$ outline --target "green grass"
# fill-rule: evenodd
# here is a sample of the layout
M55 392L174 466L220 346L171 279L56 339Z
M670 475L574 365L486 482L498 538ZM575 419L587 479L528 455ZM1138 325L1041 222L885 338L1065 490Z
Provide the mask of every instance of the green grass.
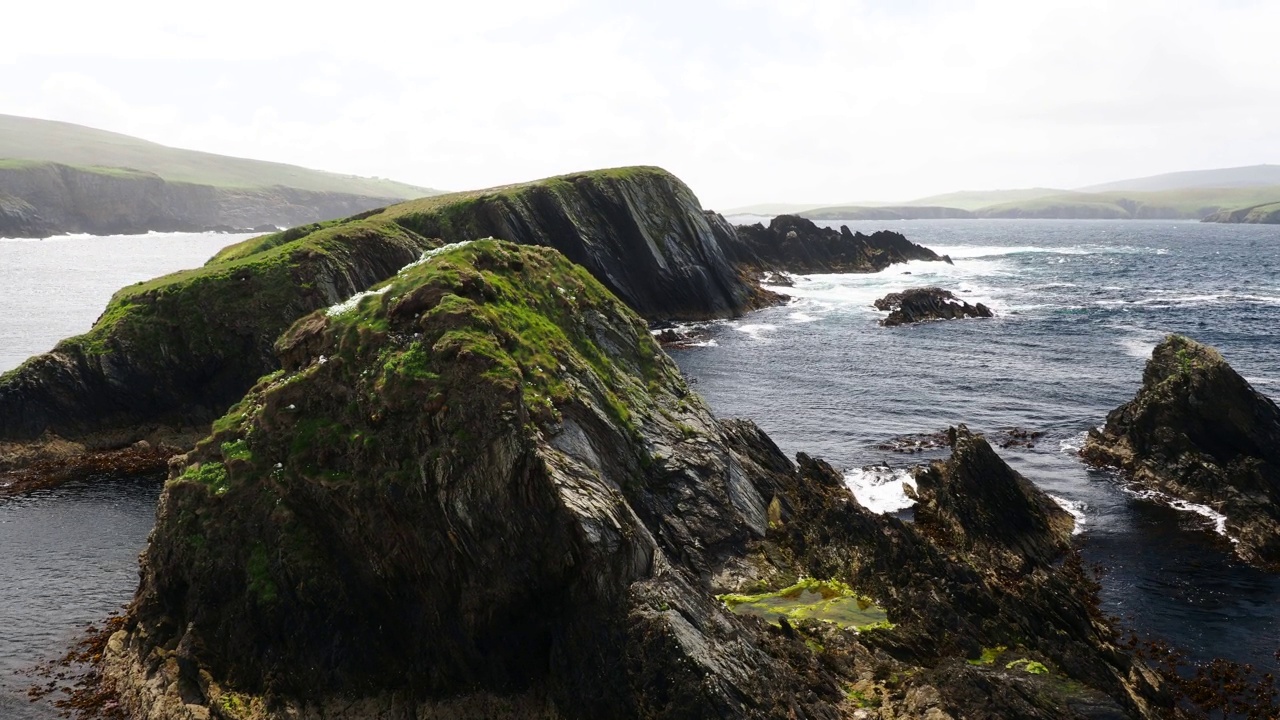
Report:
M137 138L67 123L5 115L0 115L0 159L0 170L13 166L4 163L54 162L77 167L113 168L121 172L152 173L166 180L234 188L263 188L278 186L321 192L337 192L392 199L421 197L438 191L378 178L366 178L314 170L286 164L238 158L169 147Z
M789 587L773 592L754 594L725 594L717 597L733 612L762 618L774 624L779 624L782 617L792 622L808 619L831 623L843 628L863 630L892 627L884 610L869 599L856 593L845 583L835 580L819 580L807 578Z

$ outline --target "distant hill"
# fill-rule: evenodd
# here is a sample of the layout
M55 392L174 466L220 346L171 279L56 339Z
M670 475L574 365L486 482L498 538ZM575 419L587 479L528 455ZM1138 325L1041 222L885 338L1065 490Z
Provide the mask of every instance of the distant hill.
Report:
M773 216L791 214L797 214L817 208L824 207L824 203L762 203L747 206L737 207L719 211L723 215L727 216L736 215L748 215ZM858 205L858 203L849 203L849 205Z
M383 179L342 175L278 163L245 159L169 147L133 137L62 122L0 115L0 237L39 237L67 233L111 234L156 231L267 230L344 217L409 199L441 194L437 191Z
M1280 202L1276 202L1229 210L1224 210L1204 218L1204 222L1237 223L1266 224L1280 224Z
M948 207L971 211L998 204L1034 200L1039 198L1060 195L1069 191L1046 188L1028 188L1026 189L1014 189L983 191L961 191L926 197L900 204L908 206L927 206Z
M1148 192L1208 188L1237 188L1271 186L1280 186L1280 165L1263 164L1252 166L1218 169L1176 172L1140 178L1117 181L1081 188L1077 191L1094 193L1115 191L1126 192Z
M1280 200L1280 185L1259 187L1189 188L1153 192L1131 191L1087 192L1072 192L1025 201L1000 204L979 209L975 213L978 217L999 218L1130 219L1202 219L1226 209L1247 207Z
M437 194L441 191L408 185L390 180L343 175L284 164L232 157L170 147L125 135L64 122L5 115L0 115L0 158L56 163L76 167L123 168L154 174L163 180L231 188L259 188L281 187L317 192L339 193L380 198L409 199Z
M927 206L909 206L882 206L872 207L844 206L820 208L798 213L802 217L813 220L896 220L972 218L973 214L967 210L951 207Z

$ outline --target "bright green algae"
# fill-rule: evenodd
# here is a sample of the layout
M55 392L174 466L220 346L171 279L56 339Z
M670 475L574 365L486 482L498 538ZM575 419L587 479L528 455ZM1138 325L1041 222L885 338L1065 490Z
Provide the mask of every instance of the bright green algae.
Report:
M785 618L790 622L812 619L834 624L840 627L861 630L892 627L885 610L866 597L857 594L846 584L836 580L803 579L794 585L774 592L750 595L730 594L718 596L730 610L738 614L760 617L774 624L780 624L780 619Z

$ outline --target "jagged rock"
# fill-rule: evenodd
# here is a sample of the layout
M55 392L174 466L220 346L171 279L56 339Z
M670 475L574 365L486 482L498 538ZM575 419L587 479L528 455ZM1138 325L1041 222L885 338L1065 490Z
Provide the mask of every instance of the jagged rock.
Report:
M874 305L877 309L890 312L889 316L880 322L885 326L893 326L938 320L958 319L970 317L988 318L994 315L982 302L972 306L949 291L934 287L925 288L911 288L899 293L891 293L875 301Z
M1134 482L1173 496L1209 506L1226 516L1226 532L1235 540L1234 549L1245 561L1274 571L1280 568L1280 410L1273 401L1254 390L1215 350L1183 336L1171 335L1156 347L1144 371L1142 385L1134 399L1108 414L1104 429L1090 431L1081 455L1092 464L1117 466Z
M852 688L879 702L883 717L1080 718L1099 706L1119 717L1152 717L1169 704L1138 662L1112 642L1078 562L992 562L1046 534L1017 520L1048 511L979 440L957 432L955 469L937 471L930 489L940 529L932 541L911 525L862 509L829 464L800 454L795 465L750 421L717 421L655 344L645 324L587 274L554 251L487 240L452 249L399 274L381 291L336 314L316 313L295 324L278 344L283 370L263 378L172 471L142 563L140 590L103 659L109 679L132 715L167 720L242 708L255 719L414 717L697 718L849 717ZM800 576L832 579L882 604L893 627L859 631L813 618L786 623L731 613L717 594L788 587ZM998 499L1020 532L970 507L969 492ZM1001 645L1001 665L967 664ZM1019 669L1018 662L1044 665L1043 677Z
M948 431L952 452L950 459L933 462L928 468L916 472L918 502L915 512L916 523L932 537L944 539L945 543L971 550L978 548L1002 554L1007 563L1050 565L1069 549L1074 522L1073 517L1025 478L1005 464L982 436L972 434L965 425L961 425Z
M707 213L727 256L738 266L760 272L776 271L801 274L878 272L895 263L917 260L943 260L935 252L909 241L897 232L879 231L869 235L853 233L843 225L839 231L818 226L808 219L792 215L774 217L767 228L760 224L734 227L716 213Z

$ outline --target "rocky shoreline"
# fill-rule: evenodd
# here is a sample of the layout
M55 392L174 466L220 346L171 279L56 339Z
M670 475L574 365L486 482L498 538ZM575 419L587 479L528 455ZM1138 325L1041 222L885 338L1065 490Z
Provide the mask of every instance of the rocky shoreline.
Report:
M762 273L875 271L904 260L948 261L894 233L854 234L788 216L738 229L702 209L685 185L657 168L622 168L422 201L231 245L202 268L121 290L93 330L0 377L0 460L9 474L97 468L151 471L165 457L168 474L129 613L101 644L101 688L130 717L164 720L444 718L1044 718L1186 718L1176 677L1155 671L1099 609L1098 587L1071 544L1073 518L964 426L889 443L950 453L916 473L914 522L870 512L851 495L839 471L803 452L791 460L752 422L716 418L660 348L648 321L729 317L780 299L758 284ZM1198 452L1214 454L1235 434L1270 443L1269 411L1240 389L1212 352L1179 339L1147 367L1159 397L1119 409L1107 419L1108 459L1169 411L1203 408L1203 392L1254 414L1204 441ZM1228 463L1270 479L1268 449ZM1038 432L1013 428L998 443L1033 443ZM1192 431L1235 416L1212 410Z

